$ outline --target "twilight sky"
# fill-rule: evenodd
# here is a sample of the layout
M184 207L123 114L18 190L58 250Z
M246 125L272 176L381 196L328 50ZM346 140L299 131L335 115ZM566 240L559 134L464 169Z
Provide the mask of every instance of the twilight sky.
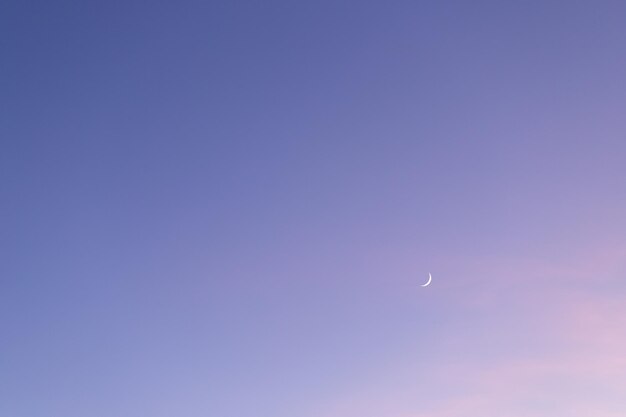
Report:
M18 417L620 417L626 415L626 5L624 1L246 1L7 1L0 8L0 415ZM421 289L430 271L434 283Z

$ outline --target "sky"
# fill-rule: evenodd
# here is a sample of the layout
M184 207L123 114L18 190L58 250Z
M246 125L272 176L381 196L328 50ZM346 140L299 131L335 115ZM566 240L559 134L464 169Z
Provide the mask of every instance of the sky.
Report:
M0 415L10 417L471 417L614 417L626 415L626 193L626 4L622 1L278 1L7 1L0 7Z

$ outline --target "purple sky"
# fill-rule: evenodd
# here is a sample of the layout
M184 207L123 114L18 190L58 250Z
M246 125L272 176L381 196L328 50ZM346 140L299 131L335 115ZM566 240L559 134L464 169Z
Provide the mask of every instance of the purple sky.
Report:
M435 2L291 1L7 1L0 8L0 411L2 417L590 417L623 417L626 413L626 2L618 1ZM430 272L434 283L421 289Z

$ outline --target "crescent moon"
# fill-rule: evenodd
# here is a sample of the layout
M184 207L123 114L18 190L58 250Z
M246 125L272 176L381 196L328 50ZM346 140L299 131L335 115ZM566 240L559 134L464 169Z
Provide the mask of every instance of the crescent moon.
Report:
M427 287L426 286L430 285L431 281L432 281L432 277L430 273L429 272L429 277L428 281L424 284L420 285L423 287Z

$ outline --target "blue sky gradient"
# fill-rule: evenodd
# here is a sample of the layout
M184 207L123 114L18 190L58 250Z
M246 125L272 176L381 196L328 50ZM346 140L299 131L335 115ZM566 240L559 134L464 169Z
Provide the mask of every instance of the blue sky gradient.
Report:
M397 417L614 417L626 414L623 390L626 383L626 240L626 117L626 3L617 1L437 2L130 1L92 2L7 1L0 12L0 413L12 417L208 416ZM432 286L420 288L430 272Z

